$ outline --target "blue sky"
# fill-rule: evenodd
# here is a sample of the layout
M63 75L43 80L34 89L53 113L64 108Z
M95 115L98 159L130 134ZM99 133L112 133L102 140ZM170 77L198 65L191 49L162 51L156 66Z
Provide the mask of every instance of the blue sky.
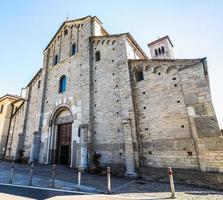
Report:
M88 15L96 15L103 23L109 33L113 33L130 32L146 52L148 52L147 43L164 35L169 35L175 47L175 58L188 58L207 57L208 61L211 86L212 98L219 123L223 129L223 97L222 93L223 79L223 66L222 62L223 54L223 1L219 0L189 0L185 1L175 0L116 0L109 1L103 0L31 0L14 0L12 1L1 1L0 6L0 24L1 28L0 35L0 67L1 71L0 86L0 96L8 93L19 94L21 87L25 86L42 65L42 52L63 21L69 16L69 19L79 18Z

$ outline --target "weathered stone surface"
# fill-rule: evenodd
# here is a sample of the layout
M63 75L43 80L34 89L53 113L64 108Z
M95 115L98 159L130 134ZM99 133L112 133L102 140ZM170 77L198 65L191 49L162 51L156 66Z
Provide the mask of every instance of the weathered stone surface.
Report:
M199 137L207 137L216 136L220 135L220 132L218 124L216 117L212 117L202 116L203 117L198 117L193 120L195 120L195 124L197 129L197 134L198 132Z

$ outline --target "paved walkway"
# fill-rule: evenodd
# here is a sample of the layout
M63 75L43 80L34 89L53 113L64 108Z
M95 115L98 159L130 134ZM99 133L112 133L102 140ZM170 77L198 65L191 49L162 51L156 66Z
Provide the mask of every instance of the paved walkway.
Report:
M55 188L69 190L73 190L71 191L77 190L77 171L66 166L60 165L56 166ZM107 193L107 175L95 175L86 173L82 173L81 180L81 191L93 192L98 193ZM35 165L34 168L34 172L33 177L32 186L42 187L46 188L51 187L51 167L53 166L47 165ZM13 176L13 184L20 185L28 185L29 180L30 166L16 163L15 164ZM10 162L0 162L0 183L9 183L11 164ZM119 188L122 185L129 183L131 180L119 177L114 177L116 178L112 178L112 188L115 189Z
M169 199L170 195L169 188L169 184L165 183L139 180L131 180L123 178L117 177L112 177L112 185L113 195L107 196L96 196L100 193L107 193L107 179L106 175L93 175L84 173L82 176L82 184L81 191L95 193L95 195L86 196L82 197L72 195L72 199L114 199L123 199L121 198L130 199L146 199L150 200L155 199L163 200L165 199ZM208 189L192 186L179 184L175 184L177 199L186 200L223 200L223 192L216 191ZM77 190L77 171L68 167L64 166L57 166L55 184L55 188L73 191ZM33 186L44 188L49 188L51 185L51 166L43 165L36 165L34 169ZM30 170L29 165L15 164L13 184L22 185L28 185L29 175ZM11 163L7 162L0 162L0 183L8 183L9 181L11 167ZM71 196L62 196L60 197L53 197L53 199L71 199Z

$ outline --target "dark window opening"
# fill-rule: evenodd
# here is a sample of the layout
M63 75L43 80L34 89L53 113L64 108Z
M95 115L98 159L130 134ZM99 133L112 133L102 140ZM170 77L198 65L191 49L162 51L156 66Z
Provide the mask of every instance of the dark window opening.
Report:
M59 56L57 55L55 55L54 58L54 65L57 65L59 60Z
M165 50L163 46L161 48L163 55L165 52Z
M136 71L135 77L136 75L136 81L138 82L144 80L144 76L143 71Z
M160 71L158 74L159 75L161 75Z
M161 54L161 50L162 49L158 48L159 56Z
M95 58L96 62L100 61L101 58L100 51L97 51L95 54Z
M180 103L180 100L178 100L177 103Z
M41 84L41 80L39 80L38 83L38 90L40 88Z
M0 111L0 113L2 113L4 108L4 105L2 105Z
M66 36L68 34L68 30L66 28L64 31L64 36Z
M181 128L184 128L184 125L181 125Z
M177 87L177 84L173 85L176 87Z
M156 48L155 51L155 55L158 56L158 52Z
M76 43L72 44L71 51L71 55L75 55L76 51L76 44L74 44Z
M149 155L152 155L152 153L153 152L149 151Z
M172 80L176 80L175 76L173 79L172 77Z
M59 93L62 93L66 91L66 76L64 75L60 78L59 83Z
M145 92L142 93L145 94Z

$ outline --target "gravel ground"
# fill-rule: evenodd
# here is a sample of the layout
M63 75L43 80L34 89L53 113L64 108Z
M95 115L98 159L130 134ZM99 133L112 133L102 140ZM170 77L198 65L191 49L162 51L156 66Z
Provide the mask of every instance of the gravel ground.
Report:
M139 181L134 181L129 184L124 185L114 191L115 194L119 194L120 196L131 197L135 198L136 199L161 200L170 199L171 194L170 193L169 184L157 182ZM182 200L223 200L223 192L197 187L195 187L187 185L175 184L176 193L177 199Z

